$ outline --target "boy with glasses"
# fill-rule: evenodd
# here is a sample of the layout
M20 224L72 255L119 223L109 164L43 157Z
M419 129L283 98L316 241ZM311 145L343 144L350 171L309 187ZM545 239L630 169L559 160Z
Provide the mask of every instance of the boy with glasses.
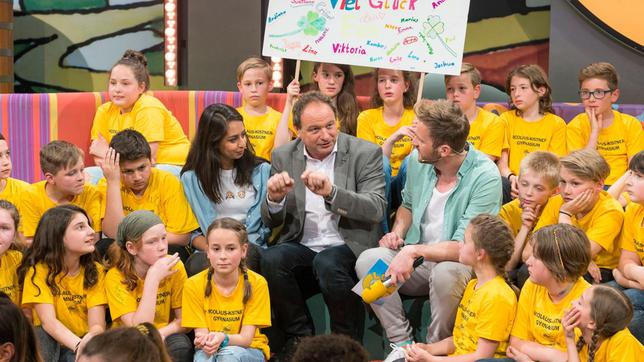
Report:
M574 118L567 126L567 146L569 152L579 149L590 149L597 150L608 163L611 170L604 184L611 185L619 179L627 170L629 161L636 153L644 148L644 135L640 122L635 118L612 109L612 105L619 99L618 76L617 71L611 63L599 62L585 66L579 73L580 95L585 111Z

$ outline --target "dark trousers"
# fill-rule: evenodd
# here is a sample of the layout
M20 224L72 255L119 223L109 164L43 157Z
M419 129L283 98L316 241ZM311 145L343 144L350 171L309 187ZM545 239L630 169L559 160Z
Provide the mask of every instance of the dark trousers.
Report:
M268 283L272 308L274 313L274 323L289 337L309 336L315 333L312 319L305 302L310 296L321 292L330 314L332 332L345 334L361 342L363 328L364 310L360 297L350 290L358 281L355 270L356 257L347 245L331 247L317 253L298 243L281 243L263 251L261 263L261 270Z

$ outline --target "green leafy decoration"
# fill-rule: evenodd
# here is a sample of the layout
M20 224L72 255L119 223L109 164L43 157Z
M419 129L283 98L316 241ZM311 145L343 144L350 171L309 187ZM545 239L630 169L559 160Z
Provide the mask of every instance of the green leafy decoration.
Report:
M325 29L326 19L316 12L312 11L308 11L306 15L302 17L297 21L297 25L298 29L287 33L281 34L273 34L269 37L283 37L293 35L303 31L305 35L312 36L316 36Z
M440 35L445 31L445 24L441 20L440 16L435 15L431 15L427 17L426 22L423 22L423 34L427 37L434 39L438 39L450 54L455 57L456 53L447 45Z

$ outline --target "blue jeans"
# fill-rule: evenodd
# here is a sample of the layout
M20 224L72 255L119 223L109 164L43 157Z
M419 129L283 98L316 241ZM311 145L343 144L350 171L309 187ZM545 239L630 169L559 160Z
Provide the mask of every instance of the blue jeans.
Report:
M629 289L624 288L614 281L607 283L607 285L621 290L626 295L633 305L633 316L628 328L633 335L638 339L640 343L644 344L644 290L636 289L633 288Z
M43 361L48 362L75 362L75 356L74 352L59 343L52 337L40 326L34 328L35 334L38 341L41 356L43 357Z
M246 348L238 346L228 346L219 350L213 355L209 356L201 349L197 350L194 356L194 361L197 362L264 362L265 358L263 353L261 350L253 348Z

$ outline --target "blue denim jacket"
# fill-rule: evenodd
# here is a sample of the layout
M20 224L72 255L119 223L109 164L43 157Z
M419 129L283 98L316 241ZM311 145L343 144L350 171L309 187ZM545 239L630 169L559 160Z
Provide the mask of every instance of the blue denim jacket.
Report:
M270 228L264 225L261 220L261 202L267 198L267 183L270 173L270 164L264 162L256 166L252 173L252 183L256 193L256 199L248 211L246 219L246 225L249 241L265 248L271 232ZM200 182L197 178L193 170L185 172L181 176L181 182L187 199L199 223L201 230L205 233L208 227L218 216L213 203L204 193Z

